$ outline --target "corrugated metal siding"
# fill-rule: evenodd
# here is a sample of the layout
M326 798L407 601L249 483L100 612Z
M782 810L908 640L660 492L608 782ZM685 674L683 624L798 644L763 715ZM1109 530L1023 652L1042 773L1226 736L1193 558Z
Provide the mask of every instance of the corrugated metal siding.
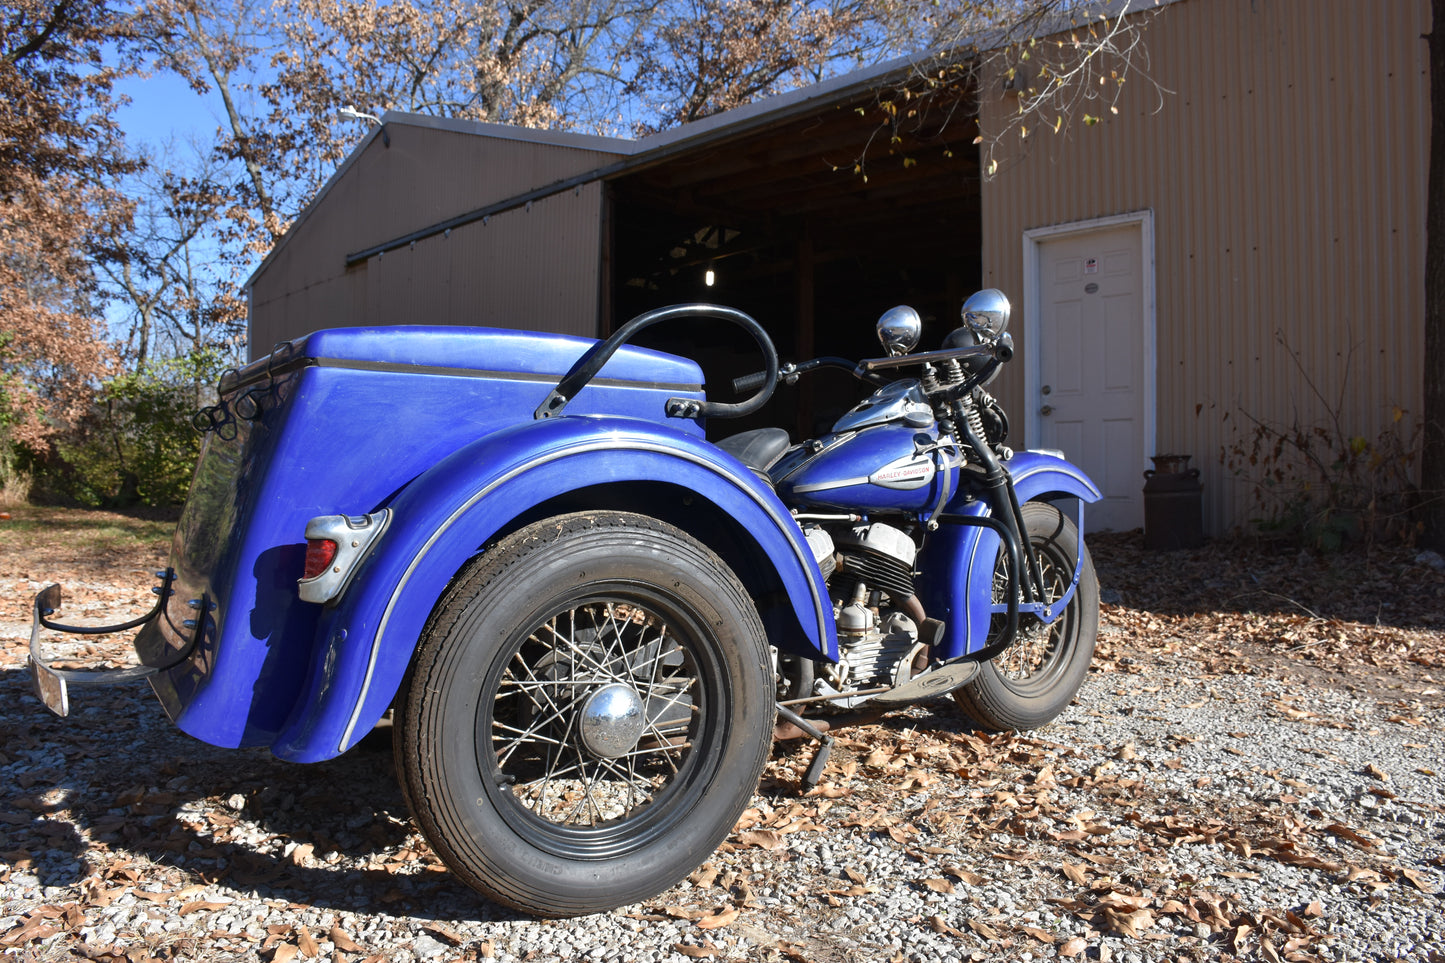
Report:
M345 255L454 216L610 163L615 154L389 123L391 147L376 139L331 187L327 197L300 222L253 281L251 293L251 350L253 357L267 352L275 342L326 326L404 323L489 324L596 335L599 274L601 190L595 183L460 228L347 270Z
M1183 0L1160 10L1145 32L1150 75L1167 91L1162 102L1149 81L1137 76L1126 85L1118 116L1056 136L1034 134L1001 157L1000 173L983 187L984 280L1023 300L1021 236L1029 229L1145 209L1154 211L1158 340L1157 451L1190 452L1204 472L1206 527L1217 534L1249 518L1254 504L1251 486L1230 476L1219 459L1249 414L1278 423L1321 423L1333 406L1343 411L1348 432L1372 439L1390 423L1393 405L1418 413L1421 404L1425 186L1428 157L1428 0ZM1022 377L1014 376L1002 393L1011 406L1024 405ZM1015 103L1002 100L984 106L985 130Z

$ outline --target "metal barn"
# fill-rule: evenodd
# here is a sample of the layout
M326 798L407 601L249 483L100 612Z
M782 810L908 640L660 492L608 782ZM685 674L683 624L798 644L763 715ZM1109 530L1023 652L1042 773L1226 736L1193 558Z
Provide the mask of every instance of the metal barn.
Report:
M912 303L926 318L925 344L936 343L952 327L961 298L980 285L1000 286L1014 301L1018 359L994 387L1014 418L1014 444L1065 448L1107 491L1090 524L1128 530L1142 523L1142 474L1156 453L1189 453L1203 472L1205 530L1217 533L1244 522L1254 509L1254 485L1220 460L1254 420L1308 424L1340 414L1361 439L1410 430L1421 403L1425 180L1428 160L1428 0L1177 0L1147 14L1148 76L1132 79L1100 123L1001 141L996 173L984 177L976 134L997 129L1017 104L1000 78L931 102L891 139L892 94L912 64L898 61L634 141L388 114L352 153L249 282L252 354L318 327L417 323L480 324L600 336L642 309L679 301L712 300L749 310L773 333L784 358L873 354L872 319L895 303ZM745 342L706 326L660 334L652 344L701 357L713 385L754 367ZM844 376L781 392L767 420L812 433L857 394Z

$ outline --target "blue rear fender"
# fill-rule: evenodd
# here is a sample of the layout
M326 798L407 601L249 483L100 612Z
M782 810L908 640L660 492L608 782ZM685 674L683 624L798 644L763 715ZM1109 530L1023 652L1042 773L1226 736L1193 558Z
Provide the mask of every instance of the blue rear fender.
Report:
M735 459L699 438L656 423L603 416L570 416L517 425L461 448L412 481L387 504L394 512L392 525L339 602L324 614L304 691L272 750L280 758L305 762L331 758L355 744L384 715L400 685L426 621L455 574L490 541L540 518L572 511L622 509L656 516L685 530L717 552L745 584L775 645L811 658L837 659L837 642L824 580L802 533L772 489Z
M947 660L978 651L985 646L991 619L993 572L1001 541L993 530L978 526L945 524L929 536L919 560L920 572L919 594L928 615L945 623L944 639L934 654ZM1056 454L1036 451L1020 451L1007 464L1019 502L1075 499L1090 504L1103 497L1097 487L1080 469ZM966 501L959 497L947 509L953 513L976 516L989 515L988 507L980 500Z

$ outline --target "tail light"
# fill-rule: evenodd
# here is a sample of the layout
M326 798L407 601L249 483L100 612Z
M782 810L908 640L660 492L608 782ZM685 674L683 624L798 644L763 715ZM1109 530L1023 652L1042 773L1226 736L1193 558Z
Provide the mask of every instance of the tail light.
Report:
M323 574L330 566L337 553L338 547L337 542L330 539L310 538L307 543L303 579L314 579Z
M388 527L392 514L389 508L372 514L357 516L334 515L311 518L306 527L307 546L303 576L298 582L299 595L303 600L324 604L339 597L378 539Z

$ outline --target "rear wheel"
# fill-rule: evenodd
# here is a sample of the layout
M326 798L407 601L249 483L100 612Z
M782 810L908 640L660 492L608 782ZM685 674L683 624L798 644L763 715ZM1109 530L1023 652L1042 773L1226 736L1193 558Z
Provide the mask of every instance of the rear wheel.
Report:
M995 730L1021 730L1041 727L1054 719L1070 704L1086 676L1096 642L1099 612L1098 581L1087 548L1082 545L1076 525L1053 505L1031 501L1022 507L1026 533L1037 555L1043 575L1045 595L1050 601L1062 597L1072 582L1076 560L1080 570L1077 587L1064 612L1049 625L1034 616L1021 614L1017 640L1004 652L982 666L974 680L953 694L958 706L984 728ZM995 599L1002 601L1007 583L1007 565L1002 552L995 578Z
M568 916L603 911L655 895L677 882L713 853L750 800L771 743L773 677L764 631L743 586L714 553L681 531L645 516L596 511L554 518L527 527L487 549L459 579L427 624L402 701L396 743L399 777L423 834L458 877L493 900L541 916Z

